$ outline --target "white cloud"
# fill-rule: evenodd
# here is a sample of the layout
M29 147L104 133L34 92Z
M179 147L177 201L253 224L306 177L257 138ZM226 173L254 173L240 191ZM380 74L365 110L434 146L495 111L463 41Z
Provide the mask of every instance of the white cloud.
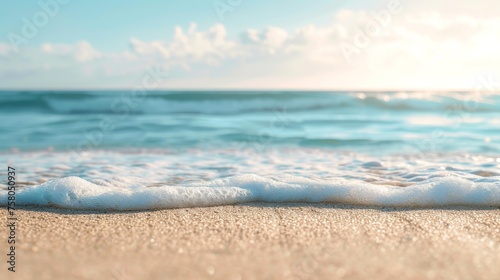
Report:
M69 44L54 44L46 43L41 46L41 53L56 56L61 56L70 57L79 62L84 62L93 60L101 57L103 55L93 48L89 42L85 41L80 41L73 45Z
M262 47L270 53L272 54L276 52L276 50L283 46L284 42L289 39L288 32L282 28L276 27L269 27L264 30L260 31L253 29L248 29L245 35L243 36L244 42L257 45Z
M149 43L141 41L135 38L131 38L130 41L130 45L133 52L139 55L158 55L163 58L167 59L171 56L170 52L163 42L161 41L157 41L149 42Z
M212 65L216 65L223 59L236 56L238 52L237 42L228 40L225 27L221 24L217 24L206 31L198 31L196 24L192 23L186 32L180 26L176 26L174 30L174 39L170 42L160 41L144 42L134 38L131 39L130 44L133 53L140 57L147 59L153 57L162 58L166 64L173 65L179 65L188 69L190 64L200 62L206 63Z
M84 41L82 41L77 44L74 51L74 56L76 60L81 62L90 61L94 59L99 58L101 55L98 51L93 48L88 42Z

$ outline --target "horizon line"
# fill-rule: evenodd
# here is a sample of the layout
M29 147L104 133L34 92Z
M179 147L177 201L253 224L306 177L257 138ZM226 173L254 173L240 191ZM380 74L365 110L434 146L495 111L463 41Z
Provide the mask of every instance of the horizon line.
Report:
M325 89L303 88L294 88L296 89L285 88L281 89L277 88L156 88L154 89L145 89L150 92L159 91L183 91L187 92L189 91L193 92L226 91L267 91L271 92L276 91L284 91L289 92L302 91L325 92L473 92L479 89L428 89L377 89ZM73 92L84 91L130 91L135 88L0 88L0 92L13 91L45 91L60 92L69 91ZM500 90L494 92L500 93Z

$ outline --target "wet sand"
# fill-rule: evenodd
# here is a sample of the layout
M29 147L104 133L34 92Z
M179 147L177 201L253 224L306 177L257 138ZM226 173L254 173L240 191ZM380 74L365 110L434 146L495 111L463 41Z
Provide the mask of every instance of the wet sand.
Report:
M144 212L110 212L78 211L49 208L26 208L17 211L17 273L7 272L7 227L2 227L1 236L5 237L1 247L2 262L1 279L283 279L403 279L500 279L500 208L473 209L463 208L430 209L363 208L325 204L297 204L277 205L260 203L246 205L164 210ZM7 212L4 207L0 211L0 219L6 222Z

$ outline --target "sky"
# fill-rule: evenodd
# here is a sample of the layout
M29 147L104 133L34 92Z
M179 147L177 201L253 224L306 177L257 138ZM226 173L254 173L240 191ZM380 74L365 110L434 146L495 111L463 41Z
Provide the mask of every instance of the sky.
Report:
M24 1L4 0L0 14L0 89L124 89L137 87L151 69L168 74L155 86L168 89L285 89L350 90L472 90L485 81L500 80L500 3L496 0L463 1L439 0L412 1L408 0L368 0L314 1L254 0L128 1L28 0Z

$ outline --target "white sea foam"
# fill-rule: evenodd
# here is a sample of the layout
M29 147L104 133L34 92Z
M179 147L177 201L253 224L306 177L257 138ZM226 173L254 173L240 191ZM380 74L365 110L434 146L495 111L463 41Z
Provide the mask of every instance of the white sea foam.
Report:
M352 182L345 180L315 180L293 177L285 178L282 182L253 175L242 175L210 182L186 186L164 186L134 189L94 184L78 177L68 177L54 180L35 187L26 188L17 195L16 201L22 205L52 206L75 209L103 209L126 210L213 206L251 202L329 202L356 205L379 206L426 206L430 207L441 206L500 206L500 178L493 178L483 182L473 182L455 177L435 178L407 187L387 186ZM6 201L4 193L2 200Z
M60 153L23 153L16 155L16 160L13 164L23 171L19 172L16 202L20 205L50 206L74 209L104 209L127 210L212 206L253 202L309 202L313 203L326 202L370 206L438 207L443 206L500 206L500 178L498 170L499 159L485 156L453 155L422 159L415 156L394 156L378 159L359 154L334 152L312 149L299 149L282 151L271 151L261 156L248 151L221 150L204 151L200 150L175 153L171 151L127 153L103 151L90 153L82 162L63 162L64 155ZM2 186L4 190L0 190L0 200L5 205L7 197L6 186Z

